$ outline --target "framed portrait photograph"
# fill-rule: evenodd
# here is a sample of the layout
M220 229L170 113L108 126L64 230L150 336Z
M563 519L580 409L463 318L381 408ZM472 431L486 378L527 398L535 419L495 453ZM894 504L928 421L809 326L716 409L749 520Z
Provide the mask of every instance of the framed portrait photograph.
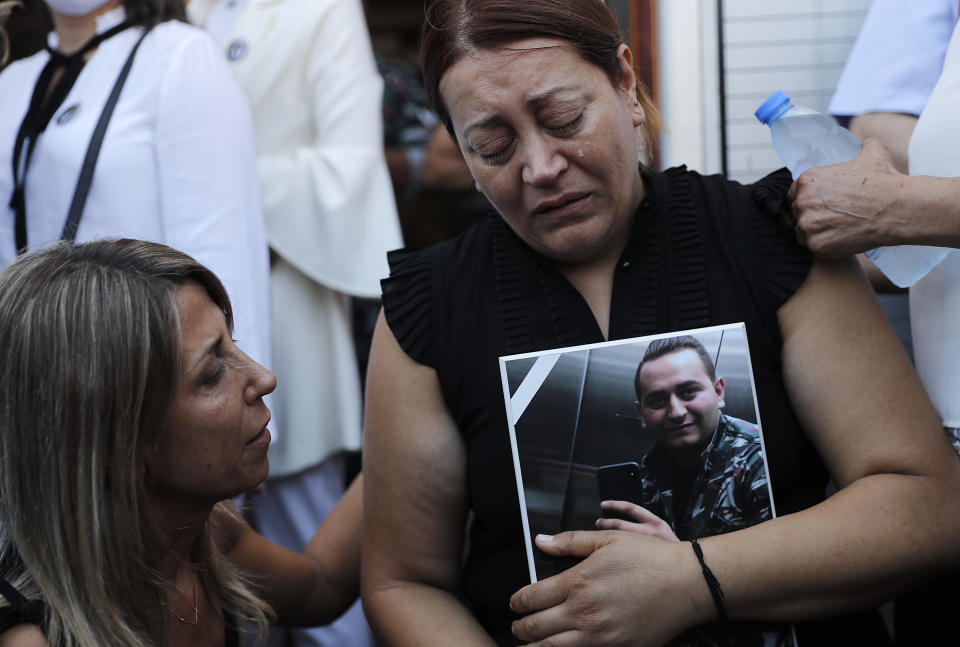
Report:
M745 326L739 323L503 357L499 360L531 582L550 577L576 563L574 558L555 558L537 550L532 540L536 535L604 528L636 533L656 526L658 536L670 541L686 541L740 530L776 516L771 479L768 470ZM783 624L731 623L724 629L709 624L686 632L670 645L756 645L766 647L796 647L793 627Z

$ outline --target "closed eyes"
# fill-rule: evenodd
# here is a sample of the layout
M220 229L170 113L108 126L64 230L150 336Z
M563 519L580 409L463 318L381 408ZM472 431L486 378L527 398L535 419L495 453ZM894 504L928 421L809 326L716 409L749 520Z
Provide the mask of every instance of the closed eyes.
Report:
M567 123L553 127L544 125L543 129L552 136L560 138L565 138L570 136L579 128L583 121L584 113L580 112L577 116ZM475 149L480 160L487 165L495 165L504 161L512 151L516 142L516 138L512 138L509 143L493 153L483 153Z
M216 385L224 375L226 370L226 364L220 360L217 365L216 369L210 374L205 377L201 382L202 386L209 387Z
M570 135L579 127L583 120L584 113L580 112L572 121L560 126L546 129L555 136L561 137L565 137Z

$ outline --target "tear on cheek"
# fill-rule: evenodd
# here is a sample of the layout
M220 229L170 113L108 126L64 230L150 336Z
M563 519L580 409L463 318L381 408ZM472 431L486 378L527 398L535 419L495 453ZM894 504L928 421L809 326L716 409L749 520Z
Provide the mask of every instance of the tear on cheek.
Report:
M584 157L584 153L582 149L583 148L578 148L578 157L580 158Z

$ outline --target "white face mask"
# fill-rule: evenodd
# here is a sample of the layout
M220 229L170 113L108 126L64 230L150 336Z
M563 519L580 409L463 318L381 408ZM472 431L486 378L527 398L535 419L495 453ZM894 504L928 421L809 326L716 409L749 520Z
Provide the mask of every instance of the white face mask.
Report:
M50 9L66 16L79 16L87 14L106 4L110 0L44 0Z

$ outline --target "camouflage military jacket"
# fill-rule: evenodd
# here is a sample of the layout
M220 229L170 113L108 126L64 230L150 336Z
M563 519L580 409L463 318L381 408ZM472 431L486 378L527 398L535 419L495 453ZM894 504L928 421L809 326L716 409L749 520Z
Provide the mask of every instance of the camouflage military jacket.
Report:
M641 469L644 507L670 524L678 538L685 540L721 534L750 526L772 517L766 471L758 427L752 423L722 414L717 428L709 444L702 453L703 464L691 491L686 510L676 510L672 489L662 486L673 482L677 465L662 448L656 447L642 460ZM669 643L669 647L794 647L793 636L788 625L733 622L725 632L715 625L704 625L690 630Z
M710 443L702 453L703 465L692 488L686 510L676 510L673 491L666 484L674 483L674 472L679 469L663 448L656 447L642 460L641 467L643 506L670 524L678 538L685 540L721 534L753 525L772 517L767 476L760 440L759 429L756 425L730 416L722 415Z

